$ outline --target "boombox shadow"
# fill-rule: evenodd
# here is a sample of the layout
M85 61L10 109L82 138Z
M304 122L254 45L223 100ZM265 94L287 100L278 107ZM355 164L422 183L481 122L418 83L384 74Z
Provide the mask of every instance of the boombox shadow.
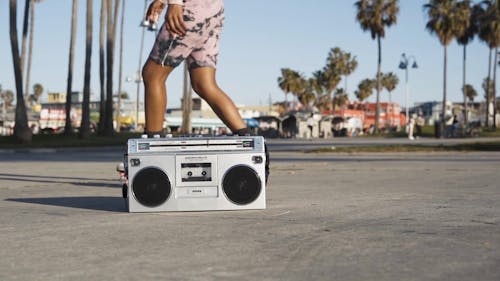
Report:
M9 198L5 201L27 203L45 205L72 208L92 210L114 212L127 212L127 211L124 199L120 197L112 197L82 196L76 197L59 197L37 198Z

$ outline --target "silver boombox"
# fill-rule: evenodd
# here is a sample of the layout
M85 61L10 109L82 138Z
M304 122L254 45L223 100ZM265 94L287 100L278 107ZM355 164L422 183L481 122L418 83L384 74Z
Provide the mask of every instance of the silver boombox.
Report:
M125 158L126 168L128 175L128 184L125 188L129 212L193 211L259 209L266 209L265 191L266 187L265 172L265 155L264 138L260 136L225 136L223 137L190 137L129 139L127 153Z

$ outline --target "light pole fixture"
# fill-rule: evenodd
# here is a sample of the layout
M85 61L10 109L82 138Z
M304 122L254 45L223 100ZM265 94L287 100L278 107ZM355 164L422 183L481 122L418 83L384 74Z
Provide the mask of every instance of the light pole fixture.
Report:
M158 26L157 22L150 22L147 18L147 14L148 8L147 8L149 0L145 0L145 2L143 18L140 24L140 27L146 28L150 31L156 31L158 30Z
M408 78L408 74L410 66L415 69L419 67L418 66L416 60L414 56L408 56L404 53L402 53L401 58L399 65L399 68L405 70L405 80L406 96L406 100L405 104L407 124L408 124L409 120L409 95Z

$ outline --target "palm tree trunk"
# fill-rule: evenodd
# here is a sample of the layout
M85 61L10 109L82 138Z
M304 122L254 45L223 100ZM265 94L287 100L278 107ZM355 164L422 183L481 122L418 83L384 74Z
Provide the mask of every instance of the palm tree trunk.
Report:
M22 81L23 83L20 58L19 53L17 23L17 0L10 0L9 5L10 41L13 61L16 89L16 100L17 98L16 107L15 118L14 135L16 139L24 143L32 141L32 133L28 125L28 120L23 92Z
M105 111L106 113L105 106L105 67L106 69L105 62L105 51L104 47L105 37L105 27L106 13L107 0L101 0L100 21L99 44L99 72L100 94L99 119L98 130L99 135L104 135Z
M90 91L91 69L92 47L92 35L93 27L92 29L93 13L92 11L93 7L93 0L87 0L86 23L86 38L85 61L84 83L83 92L82 113L80 131L79 129L80 138L87 139L90 135Z
M121 125L120 120L121 111L122 95L122 83L123 61L123 42L124 26L124 22L125 10L126 0L123 0L122 7L121 19L120 28L120 40L119 61L119 65L118 86L118 92L116 114L116 129L119 133Z
M26 48L28 33L29 23L29 19L31 0L26 0L25 3L24 11L23 28L22 33L21 54L20 60L21 66L21 73L25 74L24 73L25 67ZM26 87L25 92L25 101L28 101L29 91Z
M492 125L495 130L496 128L496 74L498 58L498 49L496 46L495 49L494 54L495 52L494 58L493 73L493 82L492 80L493 88L492 96L493 102L493 123Z
M465 89L466 85L466 57L467 59L466 52L466 46L468 46L464 44L463 49L463 87L462 85L463 98L464 104L463 102L464 109L463 113L464 119L464 129L468 124L468 118L467 101L467 97Z
M488 129L490 126L489 118L490 116L489 108L490 100L490 93L491 73L491 68L492 52L492 48L490 48L489 51L488 70L488 80L486 86L486 104L485 108L486 116L485 121L485 125Z
M106 70L106 107L104 135L108 136L112 136L114 134L113 121L113 76L114 54L115 39L116 23L116 16L118 7L120 3L120 0L115 0L114 11L112 10L113 6L112 0L108 0L107 5L107 33L106 56L107 67Z
M447 90L447 45L445 45L444 48L444 57L443 78L443 100L441 117L440 128L441 134L441 138L444 138L445 127L446 117L446 110Z
M379 128L380 108L380 83L381 63L381 59L382 61L381 54L381 40L380 36L377 36L378 46L378 58L377 67L376 88L376 101L375 122L375 132L377 133L379 132Z
M31 0L31 7L29 28L28 59L27 63L26 76L25 89L26 93L25 94L27 98L29 98L30 82L31 67L32 57L33 43L34 23L34 15L35 9L34 0Z
M72 12L71 31L69 51L68 73L67 80L66 103L65 107L66 113L64 133L67 135L72 134L71 114L72 96L71 97L72 91L73 67L74 65L74 55L75 43L77 27L77 16L78 0L73 0Z

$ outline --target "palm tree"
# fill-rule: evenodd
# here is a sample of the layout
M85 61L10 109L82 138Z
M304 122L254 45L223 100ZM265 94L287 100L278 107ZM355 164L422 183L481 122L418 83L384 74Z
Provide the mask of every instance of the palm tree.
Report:
M32 133L28 125L28 120L23 91L23 83L18 42L17 21L17 0L10 0L9 5L9 15L10 37L11 50L12 54L16 89L16 98L17 100L16 105L15 118L14 135L16 139L24 143L32 141Z
M392 72L387 73L383 74L382 73L381 83L383 88L385 88L389 93L389 103L392 103L392 94L391 96L392 91L394 91L399 82L399 79L397 75Z
M470 102L473 102L476 96L478 95L477 92L473 86L469 84L466 84L464 88L463 87L463 91Z
M79 130L79 137L85 139L90 136L90 93L91 67L92 47L93 15L93 0L87 0L86 15L86 39L85 60L85 64L83 94L82 109L81 124Z
M114 54L117 20L118 13L120 4L120 0L115 0L114 5L112 0L107 0L106 14L107 18L106 56L106 96L104 126L103 134L107 136L111 136L114 134L113 121L113 76Z
M99 114L98 129L98 133L103 136L104 132L104 124L106 108L105 105L105 72L106 68L105 61L105 50L104 46L105 42L106 11L107 1L105 0L101 0L100 16L99 45L99 74L100 96Z
M300 82L299 82L301 77L300 73L294 70L287 68L280 69L282 74L279 78L278 76L278 84L280 88L284 91L285 95L285 99L287 106L286 111L288 111L288 102L287 95L289 94L296 95L299 91L300 93L299 87L300 89Z
M26 81L25 83L26 95L29 96L29 94L28 90L30 85L31 69L32 59L34 31L35 8L35 3L39 3L43 0L31 0L30 4L31 8L29 24L29 33L28 54L28 58L26 68Z
M376 85L376 81L371 79L363 79L358 85L358 90L355 91L355 95L361 103L373 94L373 89L374 89Z
M344 52L344 51L337 47L331 49L329 53L327 58L326 69L328 69L339 74L339 76L344 76L345 87L345 91L347 94L347 77L354 72L357 67L357 62L356 57L352 57L351 53Z
M332 101L333 101L334 92L341 80L341 73L339 68L338 65L329 63L327 59L327 64L319 74L318 81L322 87L323 87L326 94L331 97ZM332 110L333 108L333 103L332 105Z
M491 67L493 67L493 79L490 79L493 88L491 98L489 94L486 101L487 104L486 109L487 114L486 123L489 128L492 125L489 121L490 114L489 107L490 103L494 102L496 95L496 73L498 57L498 53L497 49L500 44L500 11L498 0L487 0L480 3L485 7L478 7L479 13L478 19L479 31L479 38L486 43L490 49L490 54L488 66L488 77L491 78ZM494 64L491 63L491 53L494 49ZM493 126L496 126L496 122L493 122ZM493 116L495 116L495 112L493 112ZM497 109L495 105L494 110ZM488 82L487 86L489 86Z
M73 0L72 5L71 31L69 51L68 73L67 78L66 102L65 107L66 114L65 123L64 134L68 135L72 134L71 112L72 98L72 81L73 77L74 55L75 43L77 28L77 16L78 0Z
M398 0L360 0L355 3L358 11L356 17L363 31L370 31L373 40L377 39L378 47L378 57L376 87L377 94L376 99L375 127L375 131L378 131L379 127L380 105L380 87L381 59L382 61L381 52L381 38L385 38L385 27L389 27L396 23L399 10Z
M37 83L33 85L33 93L35 96L38 101L41 95L42 95L44 90L43 86L39 83Z
M471 0L463 0L465 1L457 2L456 5L458 19L461 24L459 24L455 35L457 39L458 44L463 46L463 84L462 88L465 88L466 82L466 71L467 49L467 45L472 41L474 37L477 32L477 27L475 18L475 14L471 5ZM463 103L464 109L463 113L464 119L464 123L468 125L467 106L467 97L464 91L463 99Z
M455 0L429 0L431 1L423 6L427 13L429 20L426 25L426 28L432 33L436 34L444 50L443 84L443 100L440 127L441 137L444 137L444 130L446 117L447 83L447 48L454 38L457 30L456 9Z
M116 112L116 128L119 133L121 126L120 118L121 114L122 92L122 84L123 62L123 42L124 26L125 8L126 4L126 0L123 0L121 15L120 32L120 39L119 60L119 65L118 86L118 98Z
M323 75L322 71L321 70L313 73L313 77L309 79L309 83L312 90L315 96L315 106L321 111L327 110L331 105L331 97L326 91L322 85L320 80Z
M316 90L314 89L317 83L313 78L305 79L307 78L302 77L299 81L300 87L300 91L298 94L298 100L309 109L312 111L315 105L316 101Z
M392 72L388 72L390 73L383 74L382 77L381 83L383 87L384 88L388 91L389 95L389 105L391 106L391 110L390 115L391 116L390 121L389 120L391 127L393 122L392 122L394 114L394 109L392 103L392 91L394 91L399 82L399 77Z
M468 84L466 84L462 89L464 96L466 96L469 102L473 103L474 100L477 95L478 95L477 92L472 85ZM465 112L466 116L468 115L467 111Z
M28 100L31 106L37 104L40 99L40 97L43 93L43 86L40 84L38 83L33 86L33 94L30 94Z
M24 75L25 66L26 48L29 29L29 25L30 11L32 1L30 0L25 0L24 12L23 23L22 35L20 60L21 66L21 71ZM28 88L24 88L25 92L25 100L27 100L29 95L29 91Z
M339 106L337 107L341 108L345 106L345 105L349 100L347 92L342 88L339 88L335 90L334 97L333 106L334 104L334 110L335 112L335 107Z

